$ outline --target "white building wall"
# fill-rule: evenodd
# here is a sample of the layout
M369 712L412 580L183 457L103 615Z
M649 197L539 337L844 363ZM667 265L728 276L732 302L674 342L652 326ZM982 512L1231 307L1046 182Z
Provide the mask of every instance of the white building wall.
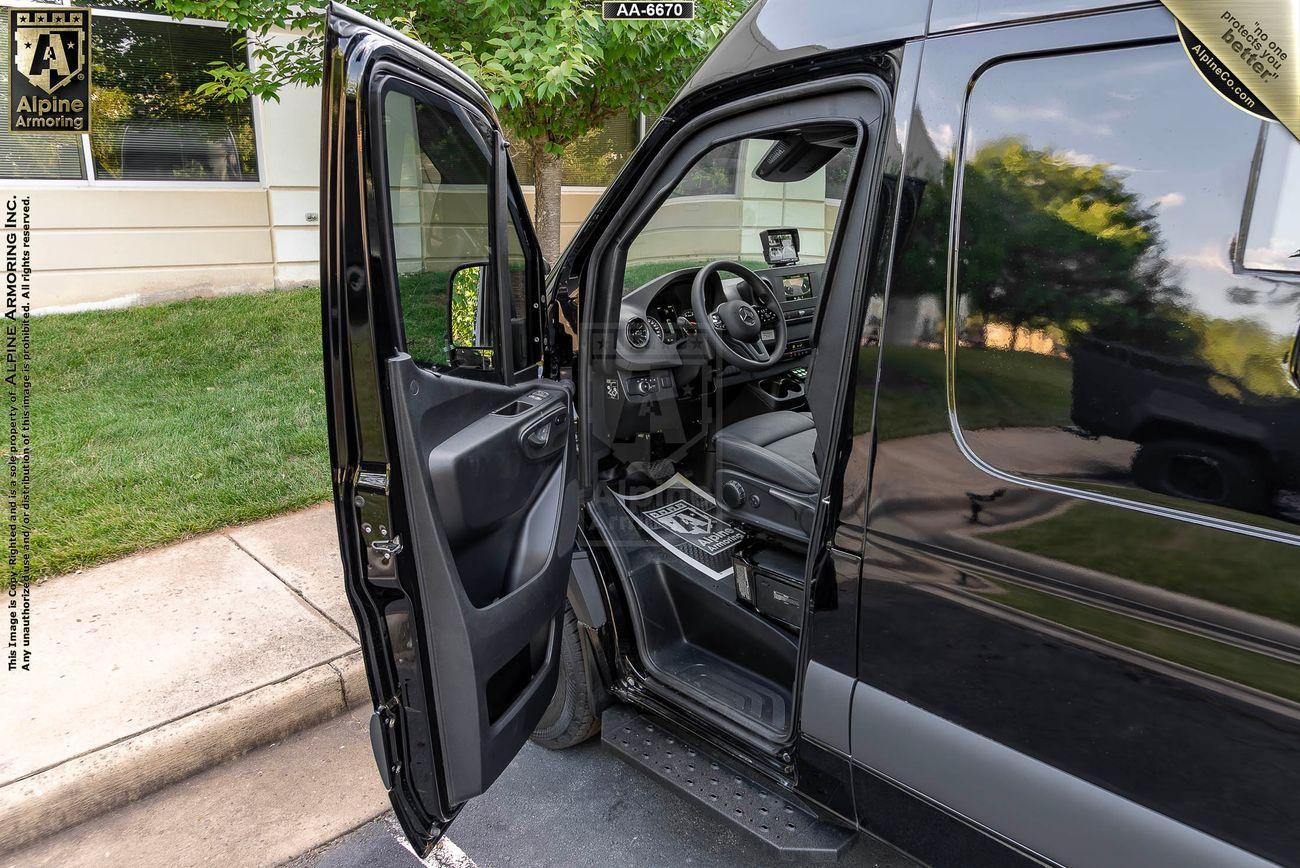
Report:
M319 283L319 147L321 96L319 87L285 87L278 101L254 102L259 162L258 182L206 183L0 180L0 188L8 195L33 197L34 310L48 313L92 307L108 307ZM566 188L562 197L562 243L567 243L602 191L598 188ZM531 190L526 189L528 204L532 206Z
M274 263L274 284L279 287L319 283L319 190L321 93L319 87L294 86L281 88L278 101L263 102L260 107L262 176L266 188Z
M277 287L319 282L319 149L320 97L319 88L292 87L281 91L281 102L264 105L261 114L264 121L263 154L274 261L274 279Z
M78 307L129 304L184 294L247 290L272 285L274 268L266 196L262 189L123 188L64 182L40 185L0 181L11 194L32 197L33 308L37 310L74 309Z

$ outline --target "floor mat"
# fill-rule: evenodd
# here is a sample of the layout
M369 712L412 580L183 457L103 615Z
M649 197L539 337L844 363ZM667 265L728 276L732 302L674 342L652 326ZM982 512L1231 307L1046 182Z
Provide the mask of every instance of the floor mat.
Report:
M623 507L642 529L661 545L699 571L717 581L732 574L730 550L745 538L743 532L734 526L716 517L716 501L678 473L666 482L643 494L630 496L614 494Z

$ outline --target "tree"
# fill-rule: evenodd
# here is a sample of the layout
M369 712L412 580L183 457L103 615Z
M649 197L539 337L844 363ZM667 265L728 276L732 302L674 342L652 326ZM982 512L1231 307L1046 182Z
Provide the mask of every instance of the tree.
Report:
M697 4L695 20L675 22L602 21L598 5L578 0L360 0L350 5L433 48L484 85L505 126L517 137L535 172L535 220L544 256L552 262L559 255L561 155L566 146L624 110L654 112L662 108L747 5L750 0L714 0ZM283 85L319 83L324 16L291 0L157 0L169 14L224 19L232 29L249 32L248 46L255 65L213 64L210 81L198 88L202 94L242 101L251 94L274 100ZM296 36L275 36L287 30Z
M1160 307L1174 300L1179 290L1169 282L1155 213L1144 207L1119 174L1106 164L1078 164L1049 150L1031 149L1015 139L988 143L972 156L966 167L963 193L962 284L974 311L1001 319L1015 332L1022 326L1132 335L1152 330Z

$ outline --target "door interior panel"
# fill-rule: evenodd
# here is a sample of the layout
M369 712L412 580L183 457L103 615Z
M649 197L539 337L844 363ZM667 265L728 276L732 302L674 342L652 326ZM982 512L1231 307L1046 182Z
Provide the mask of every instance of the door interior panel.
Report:
M543 714L556 685L560 618L577 515L576 470L572 456L572 415L569 391L557 383L535 380L509 387L425 370L403 352L387 362L398 452L404 458L398 471L415 546L415 560L424 612L417 632L435 662L434 693L449 801L454 805L480 793L501 773Z
M345 582L363 650L372 699L371 744L395 814L417 854L426 856L468 799L485 791L521 748L545 711L557 685L562 615L578 512L571 388L537 377L549 356L540 331L543 267L537 242L488 94L455 66L397 31L335 3L326 12L322 117L322 317L333 488ZM477 291L455 295L453 280L466 267L477 267ZM468 318L453 319L455 303Z
M481 609L536 574L544 564L563 487L563 477L558 474L570 421L565 392L532 388L522 401L507 395L505 405L484 414L483 401L494 407L503 398L492 390L467 403L471 418L468 424L440 404L419 408L417 444L429 444L427 469L441 514L443 531L457 564L466 594Z

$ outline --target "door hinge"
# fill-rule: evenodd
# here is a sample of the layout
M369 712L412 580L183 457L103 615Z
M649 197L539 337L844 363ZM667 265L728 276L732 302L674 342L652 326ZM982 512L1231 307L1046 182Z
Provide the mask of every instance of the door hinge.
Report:
M396 777L401 771L401 763L394 758L391 743L393 736L390 732L396 727L397 717L395 703L392 701L376 708L370 719L369 732L372 750L382 783L386 790L392 790Z

